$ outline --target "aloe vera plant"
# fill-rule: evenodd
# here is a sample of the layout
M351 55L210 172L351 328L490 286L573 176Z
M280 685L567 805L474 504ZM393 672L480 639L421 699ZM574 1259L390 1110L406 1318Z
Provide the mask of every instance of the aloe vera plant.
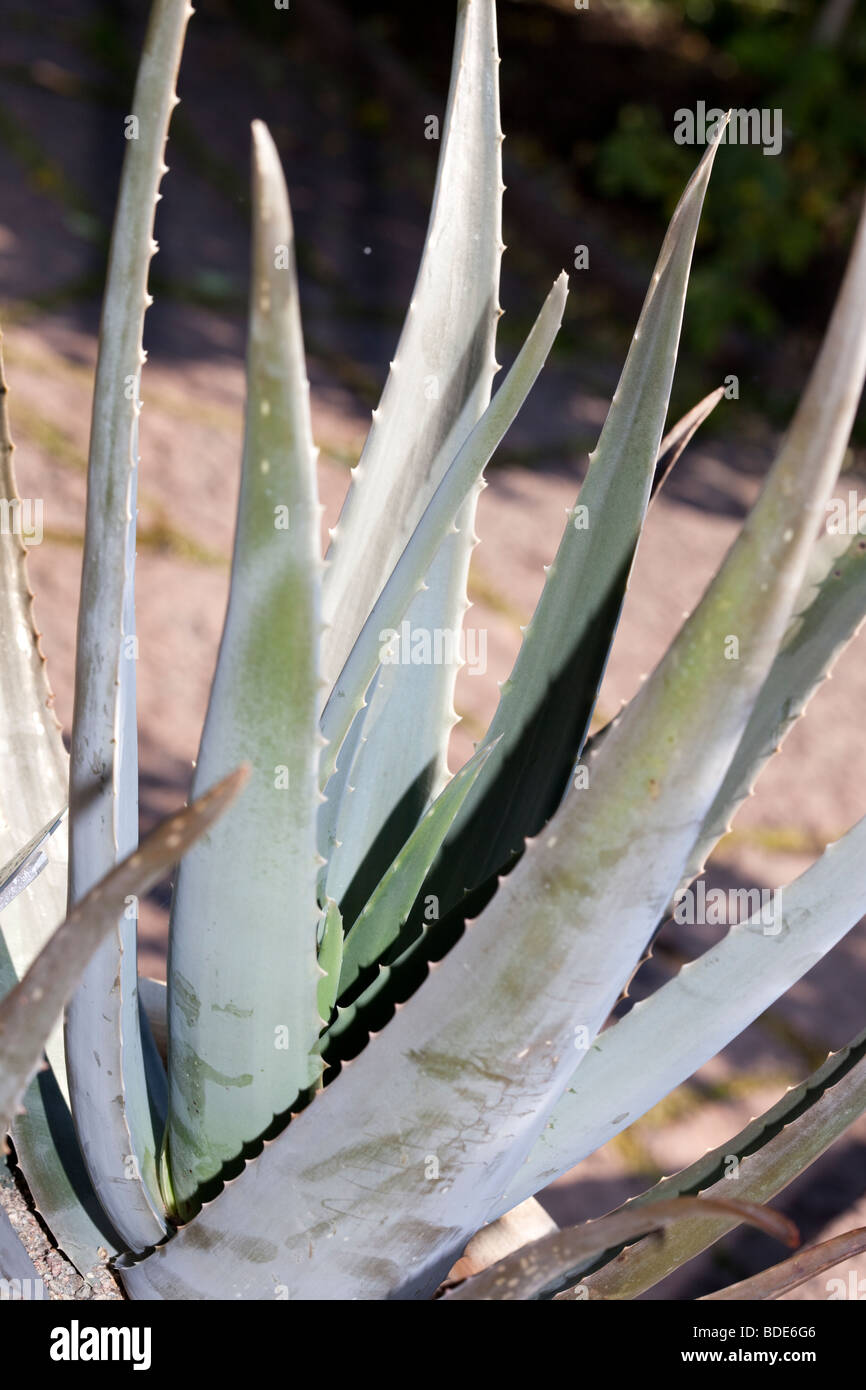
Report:
M189 807L138 848L133 584L142 340L154 214L189 5L183 0L156 0L135 91L139 139L128 143L110 255L95 387L71 750L68 761L51 708L18 536L0 536L0 722L6 754L0 796L3 1001L0 1005L0 1107L35 1204L68 1258L83 1272L110 1258L132 1299L431 1299L465 1248L476 1272L445 1299L541 1298L576 1285L593 1297L631 1297L744 1219L792 1242L791 1224L764 1205L866 1109L862 1037L725 1151L744 1155L734 1202L713 1155L590 1228L550 1233L533 1196L648 1110L735 1037L845 935L866 909L866 821L859 822L789 889L772 932L756 915L609 1028L603 1026L671 901L696 876L773 751L866 614L866 557L856 537L841 557L818 532L843 458L866 370L866 224L861 224L823 347L762 493L707 591L638 695L599 736L587 737L645 516L663 467L720 399L717 390L663 440L695 236L722 129L718 129L675 210L606 422L490 727L470 761L452 777L446 767L457 662L404 664L387 659L388 633L461 630L482 473L542 370L566 308L566 276L557 278L517 358L493 395L503 194L494 0L459 0L453 70L431 221L406 323L329 551L324 558L289 201L276 148L263 124L252 128L253 214L245 443L229 601ZM167 990L139 988L135 965L136 900L166 865L182 856L171 911ZM0 1224L0 1275L17 1278L27 1259L8 1223ZM6 497L15 489L3 382L0 456ZM800 1277L786 1265L741 1296L771 1296ZM660 1228L670 1231L662 1245L623 1245ZM29 1080L44 1045L47 1073ZM801 1268L827 1268L820 1249Z

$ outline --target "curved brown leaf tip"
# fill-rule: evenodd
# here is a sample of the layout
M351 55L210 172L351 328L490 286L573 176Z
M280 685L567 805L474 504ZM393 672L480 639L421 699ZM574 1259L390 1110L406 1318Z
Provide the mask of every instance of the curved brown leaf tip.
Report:
M587 1261L608 1249L660 1231L684 1219L696 1219L721 1213L756 1226L789 1246L796 1246L801 1238L796 1226L784 1215L766 1206L736 1199L700 1197L683 1197L623 1208L588 1224L560 1231L524 1246L478 1275L445 1294L445 1300L524 1300L556 1285Z
M799 1231L794 1222L783 1214L768 1206L737 1199L715 1198L678 1199L693 1201L700 1207L717 1209L728 1212L761 1229L791 1248L795 1248L800 1244L801 1238Z

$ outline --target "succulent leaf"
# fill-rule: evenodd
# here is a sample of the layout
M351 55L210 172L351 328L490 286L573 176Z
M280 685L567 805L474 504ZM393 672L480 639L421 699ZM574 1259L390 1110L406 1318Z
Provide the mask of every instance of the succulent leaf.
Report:
M866 542L857 534L841 555L837 536L823 534L816 542L812 558L812 569L794 606L794 614L775 661L765 681L723 783L702 825L701 832L682 880L685 884L700 872L710 852L727 830L738 807L746 799L767 762L772 757L866 617Z
M666 480L674 466L700 427L710 416L725 394L725 386L715 389L693 407L670 429L661 442L658 453L652 487L652 498L656 495Z
M568 975L561 922L569 922L579 947L580 977L589 983L573 995L557 1027L548 1013L547 1030L558 1053L574 1028L583 1027L587 1042L596 1035L628 973L627 956L634 963L681 877L693 841L735 752L788 620L808 564L814 534L840 465L866 369L866 223L863 219L822 349L794 421L760 497L711 586L652 676L613 726L589 765L589 787L569 794L559 812L501 887L467 939L468 955L482 928L508 933L537 929L533 966L557 979L557 998ZM734 626L739 659L726 659ZM546 968L539 941L550 941ZM615 941L606 926L617 921Z
M180 1296L207 1296L209 1263L235 1231L258 1236L256 1262L234 1255L230 1293L255 1298L276 1278L295 1297L428 1297L472 1233L490 1217L569 1079L576 1029L596 1034L677 882L701 822L720 785L787 624L807 563L814 528L835 480L861 386L866 346L862 300L866 287L866 235L861 230L824 346L789 435L759 501L710 589L653 676L602 743L587 793L572 793L469 930L371 1045L190 1225L130 1273L132 1290L191 1289ZM724 659L733 614L744 654L738 664ZM291 1254L314 1245L301 1287ZM423 1165L432 1155L441 1181L432 1184ZM466 1165L467 1135L475 1135L475 1163ZM421 1200L427 1217L420 1231L415 1214Z
M463 0L458 10L451 82L432 212L418 276L395 359L331 546L324 587L326 620L332 625L324 638L326 677L332 684L384 584L451 461L488 404L494 372L500 262L502 182L495 0ZM466 586L478 493L478 486L470 489L405 615L412 633L443 634L453 647L440 661L383 665L369 695L363 733L348 776L353 791L341 809L341 829L328 873L328 892L343 901L342 885L353 883L352 901L361 907L448 776L448 738L456 720L453 697L466 602ZM328 798L340 796L340 781L332 779Z
M667 907L690 880L866 612L866 541L816 537L841 463L866 372L866 206L817 365L758 501L712 583L638 696L592 740L587 735L648 506L686 444L726 391L719 387L663 436L698 220L725 119L718 123L669 227L612 406L491 727L466 766L450 779L446 761L482 473L544 365L562 319L568 282L561 275L492 403L503 195L495 0L457 0L457 32L434 202L415 290L388 379L324 566L290 206L276 147L261 122L253 123L252 276L243 467L227 616L189 806L138 846L134 585L142 333L154 215L190 0L155 0L138 78L109 260L94 397L70 771L51 706L17 527L0 535L0 728L6 756L0 814L0 1141L15 1119L16 1157L61 1246L84 1273L115 1252L129 1296L140 1299L429 1300L447 1284L446 1299L634 1298L745 1219L795 1244L792 1223L764 1206L866 1111L866 1032L727 1144L590 1226L559 1232L530 1194L608 1140L720 1050L845 935L866 905L866 817L783 893L606 1031L600 1031ZM183 855L172 910L168 987L136 979L137 899ZM866 1245L866 1232L850 1232L712 1298L774 1297ZM0 1207L0 1276L33 1279L33 1265ZM11 508L17 498L0 360L0 480ZM70 800L68 916L62 920L66 782ZM248 797L220 818L252 771ZM68 1003L65 1058L57 1020Z
M420 268L394 362L332 540L323 590L323 611L328 628L323 639L324 675L330 687L335 683L374 604L449 466L488 403L495 365L493 347L499 311L497 299L501 253L501 132L499 118L495 0L459 0L451 83L432 210Z
M367 619L327 701L322 716L322 733L329 742L323 753L321 779L323 783L333 774L337 756L376 670L386 657L415 593L422 587L427 571L459 511L516 416L544 365L561 323L567 292L567 277L563 272L554 284L524 344L498 392L450 464Z
M861 918L866 901L866 818L857 823L792 884L774 896L772 914L766 904L745 921L731 926L726 936L598 1036L585 1054L549 1118L549 1122L502 1200L504 1211L563 1174L634 1122L725 1047L812 968ZM643 1059L639 1070L632 1065L636 1055Z
M176 79L190 7L188 0L155 0L132 104L139 138L127 141L110 251L95 382L88 476L86 526L79 612L69 794L69 903L73 907L118 861L133 850L138 840L138 792L135 678L137 651L134 611L135 532L143 320L148 302L147 273L154 250L153 225L170 118L176 102ZM136 939L137 903L121 904L115 932L106 936L88 965L66 1017L66 1047L72 1108L85 1161L112 1222L134 1249L155 1241L165 1230L156 1169L158 1142L152 1107L165 1102L149 1088L145 1054L152 1041L143 1042L137 994Z
M264 125L253 125L253 256L243 471L228 610L193 784L194 793L207 786L243 757L254 769L247 797L180 865L171 916L168 991L170 1107L166 1147L172 1197L185 1217L195 1208L197 1190L315 1082L320 1074L317 945L317 850L320 678L318 664L320 557L318 498L289 203L278 153Z
M48 824L68 795L68 762L49 686L26 573L26 552L21 536L4 527L0 539L0 727L3 731L5 754L0 796L0 848L3 858L14 856L39 826ZM33 1201L71 1260L85 1274L98 1262L100 1249L117 1251L117 1240L93 1191L82 1160L69 1109L62 1029L57 1025L45 1045L50 1068L28 1087L25 1112L17 1117L13 1128L18 1161L25 1168ZM64 820L51 838L47 864L26 891L5 907L0 922L0 992L9 991L23 974L66 911L67 826ZM8 393L0 354L0 482L3 497L22 506L17 489L7 403Z
M320 1019L324 1026L330 1017L338 995L344 944L343 921L335 901L328 899L319 928L318 965L322 973L318 985L317 1000Z
M397 939L432 863L448 830L492 750L489 746L480 750L450 781L436 799L374 891L357 920L348 932L343 953L339 996L350 990L364 970L380 960Z
M319 900L322 904L328 896L328 877L333 874L332 882L337 885L338 881L336 867L339 850L338 833L338 823L345 799L350 797L355 793L350 781L354 760L362 739L364 724L375 684L379 678L378 670L365 695L361 707L352 722L338 754L336 769L328 780L318 818L318 836L319 852L322 862L319 880Z

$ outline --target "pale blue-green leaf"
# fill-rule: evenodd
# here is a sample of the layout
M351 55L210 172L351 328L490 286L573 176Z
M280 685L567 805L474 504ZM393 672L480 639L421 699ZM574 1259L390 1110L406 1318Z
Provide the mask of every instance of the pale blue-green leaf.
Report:
M367 691L361 708L353 720L339 752L336 769L325 786L323 800L319 810L317 835L320 855L322 862L319 878L319 903L323 903L327 896L327 880L338 848L337 835L337 826L343 799L351 790L350 773L363 731L363 726L375 683L379 677L378 670Z
M394 361L332 540L323 588L323 610L328 629L323 640L323 670L330 689L337 679L374 604L452 460L489 401L495 365L494 348L501 253L501 133L499 115L495 0L459 0L453 63L433 205L420 268Z
M68 793L68 764L48 682L26 574L25 538L37 535L38 516L18 497L7 408L7 389L0 355L0 487L11 508L17 501L21 524L0 533L0 749L3 759L3 776L0 780L0 856L7 861L65 803ZM100 1247L114 1254L118 1246L84 1169L69 1110L62 1030L57 1025L45 1045L50 1068L31 1084L26 1097L26 1112L15 1121L14 1135L18 1160L26 1170L33 1200L63 1249L83 1274L91 1270L100 1258ZM58 827L47 848L47 864L27 891L6 907L0 920L0 993L11 990L65 914L67 835L65 823Z
M138 793L135 679L137 644L134 627L134 581L140 375L144 358L142 338L158 191L165 169L164 154L185 30L191 9L187 0L156 0L145 40L132 106L136 138L127 139L111 244L101 324L91 429L84 552L79 611L69 797L69 903L75 905L138 841ZM156 1171L158 1141L148 1086L137 995L136 944L137 901L122 904L115 931L107 935L91 961L66 1015L66 1046L72 1107L85 1161L111 1220L133 1249L152 1243L166 1230Z
M579 1037L583 1050L574 1054L575 1072L544 1130L501 1201L505 1211L559 1177L633 1123L726 1046L815 965L858 922L866 909L866 818L825 851L824 855L791 885L757 906L751 889L753 915L732 927L724 937L592 1042ZM634 1058L640 1056L642 1065L635 1069Z
M739 743L805 577L816 531L841 463L866 368L866 224L864 216L822 348L793 423L761 495L711 586L652 676L613 726L596 756L589 759L589 787L573 793L501 888L468 937L469 947L482 926L504 932L525 931L533 916L550 945L547 952L536 949L531 968L545 970L568 1005L555 1024L551 1007L546 1024L552 1047L561 1058L558 1074L567 1085L569 1039L591 1040L598 1032L682 874L691 847ZM568 921L583 985L569 994L563 986L569 949L556 922ZM738 660L729 660L731 636L736 636Z
M318 937L318 965L321 972L317 995L319 1015L323 1025L327 1024L337 999L343 955L343 922L336 903L329 898L320 923Z
M750 793L763 768L777 750L866 616L866 543L859 535L851 539L824 533L815 544L808 577L795 604L794 614L776 659L761 690L751 716L722 785L706 817L682 881L686 883L700 873L711 850L730 827L735 812Z
M246 797L180 866L171 914L168 983L170 1109L166 1149L172 1199L186 1216L195 1206L197 1190L315 1082L322 1066L315 1052L320 1025L317 1003L317 862L319 666L320 515L296 277L291 213L278 153L264 125L253 125L253 254L243 469L228 608L193 785L204 789L242 757L254 767Z

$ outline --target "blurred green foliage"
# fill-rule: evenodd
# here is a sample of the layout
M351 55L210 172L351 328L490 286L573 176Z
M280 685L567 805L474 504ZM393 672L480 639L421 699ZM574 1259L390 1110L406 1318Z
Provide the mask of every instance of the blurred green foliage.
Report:
M706 99L707 106L781 109L784 135L781 154L767 157L760 148L731 146L720 153L713 175L713 194L706 208L703 243L710 253L697 258L690 289L689 334L697 350L711 352L738 330L760 340L773 335L795 299L801 321L824 313L826 285L836 278L859 209L866 161L866 5L844 0L756 0L657 0L673 32L701 56L695 66L693 100ZM673 143L673 116L663 93L661 106L639 98L622 104L616 128L599 144L591 173L600 194L638 199L668 217L695 162L695 150Z

